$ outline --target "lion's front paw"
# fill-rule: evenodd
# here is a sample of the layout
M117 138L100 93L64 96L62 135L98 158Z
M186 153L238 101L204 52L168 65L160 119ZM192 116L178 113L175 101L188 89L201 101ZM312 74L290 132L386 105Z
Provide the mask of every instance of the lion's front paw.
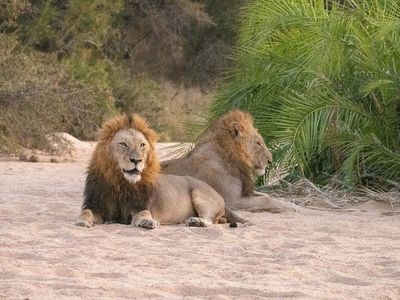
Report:
M142 219L135 224L136 227L140 227L148 229L154 229L160 225L158 221L150 219Z
M83 227L85 227L89 228L94 226L94 223L90 222L85 218L79 218L75 223L75 225Z
M189 217L185 222L187 226L194 227L205 227L211 224L211 222L209 222L203 219L204 218L196 217Z

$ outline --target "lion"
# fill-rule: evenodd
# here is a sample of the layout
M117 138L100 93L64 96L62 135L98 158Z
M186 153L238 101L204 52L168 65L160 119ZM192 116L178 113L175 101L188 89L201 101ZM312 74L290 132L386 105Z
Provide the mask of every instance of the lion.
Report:
M244 210L252 212L268 211L273 213L297 210L297 206L291 203L283 202L272 198L266 194L254 191L253 180L255 174L260 176L265 174L265 169L272 160L272 156L263 139L254 125L253 117L248 113L238 110L234 110L215 120L212 124L199 139L195 146L186 156L161 162L162 174L187 175L199 179L213 187L225 199L226 210Z
M203 227L215 223L222 223L226 221L225 215L224 200L216 191L207 184L197 179L187 176L160 174L160 167L156 151L157 133L149 127L145 119L136 114L129 117L125 115L120 115L105 122L100 131L97 144L88 167L82 211L76 225L90 227L96 224L111 223L131 224L135 226L150 229L156 228L161 224L176 224L185 222L187 226Z

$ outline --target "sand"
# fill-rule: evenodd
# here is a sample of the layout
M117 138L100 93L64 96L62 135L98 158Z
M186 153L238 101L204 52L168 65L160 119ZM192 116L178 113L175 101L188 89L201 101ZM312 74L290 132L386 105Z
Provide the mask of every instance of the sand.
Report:
M190 299L370 299L400 299L400 215L392 211L390 206L372 201L341 211L326 211L303 208L297 213L272 214L268 213L240 213L254 222L254 226L230 229L225 225L216 225L206 228L189 228L182 225L164 226L150 231L121 224L99 225L89 229L75 226L74 222L79 215L84 185L87 156L83 156L77 161L63 163L0 161L0 299L141 299L145 298Z

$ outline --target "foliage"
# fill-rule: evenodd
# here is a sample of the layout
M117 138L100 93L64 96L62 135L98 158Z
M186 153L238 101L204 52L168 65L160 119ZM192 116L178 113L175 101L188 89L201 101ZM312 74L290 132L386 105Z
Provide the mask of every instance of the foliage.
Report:
M30 11L31 7L29 0L16 0L14 1L9 0L5 1L0 1L0 31L10 31L15 30L18 26L18 20L20 16Z
M10 37L0 36L0 49L4 49L0 61L0 149L9 152L15 152L19 146L34 148L47 148L46 134L58 131L66 131L81 139L93 139L95 131L100 123L107 117L115 111L110 90L74 79L65 68L61 68L54 57L41 56L36 53L25 53L18 41Z
M211 101L211 97L219 71L227 62L221 57L228 52L233 42L234 25L229 20L238 14L240 1L220 0L218 5L209 0L167 0L163 1L143 0L5 0L0 2L0 151L15 152L19 146L44 148L45 133L57 130L65 130L79 138L91 138L105 116L118 111L125 112L136 111L147 117L161 133L164 140L184 140L188 137L182 124L194 118Z
M226 83L213 107L215 117L236 106L251 111L254 115L261 132L274 150L274 168L287 170L292 178L303 176L323 185L334 177L345 186L353 187L359 184L389 186L400 178L400 2L391 0L331 1L320 0L254 0L244 9L245 15L241 28L238 46L233 57L236 65L226 78Z
M236 41L236 34L239 23L240 8L247 2L244 0L230 0L226 1L202 0L201 2L213 22L212 26L196 26L193 24L184 30L185 42L184 52L185 62L184 66L185 84L191 85L195 84L206 88L215 84L215 80L220 77L220 73L230 66L230 62L227 58L231 51L233 45Z

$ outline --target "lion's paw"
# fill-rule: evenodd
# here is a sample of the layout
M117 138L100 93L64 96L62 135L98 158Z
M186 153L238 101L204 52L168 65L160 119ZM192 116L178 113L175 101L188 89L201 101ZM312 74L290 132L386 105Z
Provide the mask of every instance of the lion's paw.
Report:
M155 220L149 219L142 219L134 225L137 227L141 227L147 229L155 229L155 228L160 226L159 222Z
M229 224L229 227L232 228L242 228L246 227L255 226L255 224L249 221L248 221L244 223L237 222L233 222Z
M75 223L76 226L78 226L90 228L94 226L94 223L89 222L87 219L83 218L79 218Z
M196 217L189 217L185 222L187 226L194 227L205 227L211 224L211 222L209 222L203 219L204 218Z

